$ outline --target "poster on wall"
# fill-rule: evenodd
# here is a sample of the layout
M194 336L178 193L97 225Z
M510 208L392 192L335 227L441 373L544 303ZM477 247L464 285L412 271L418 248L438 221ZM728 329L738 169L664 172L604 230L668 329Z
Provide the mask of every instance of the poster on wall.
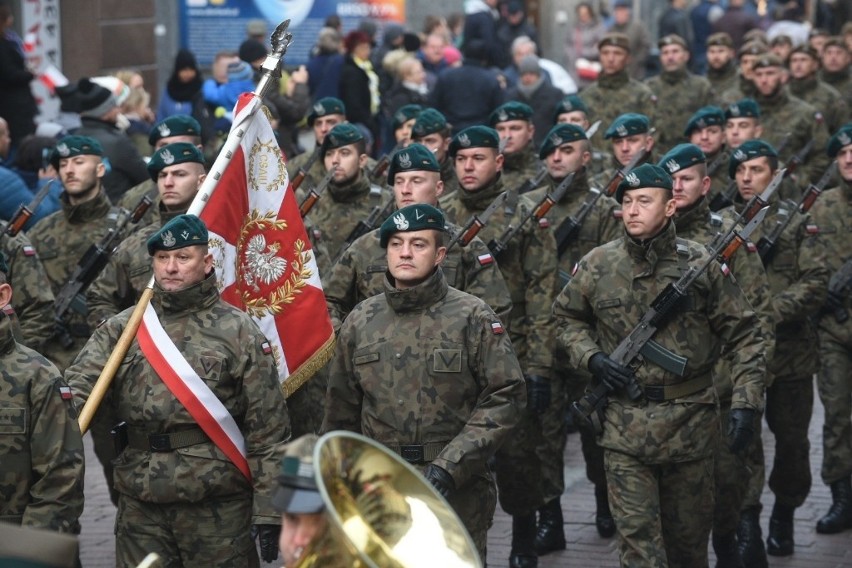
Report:
M21 24L23 40L23 48L29 69L37 76L30 86L40 110L38 121L53 120L59 113L60 103L54 92L54 87L66 84L67 80L60 71L61 63L61 46L59 0L32 0L23 3L21 7Z
M247 37L246 26L250 20L263 19L268 23L268 36L281 21L289 18L291 22L289 28L294 38L285 58L285 65L292 66L306 63L325 20L328 16L336 14L341 18L344 34L355 28L362 19L374 19L380 31L385 22L405 22L405 0L182 0L180 10L181 45L194 52L200 65L204 67L210 66L217 52L225 50L237 51L238 47ZM382 37L379 30L377 38Z

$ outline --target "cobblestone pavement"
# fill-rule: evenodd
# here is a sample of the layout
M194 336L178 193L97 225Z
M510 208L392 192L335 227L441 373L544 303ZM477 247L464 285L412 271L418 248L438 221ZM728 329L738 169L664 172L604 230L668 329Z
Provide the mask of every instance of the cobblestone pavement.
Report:
M567 550L540 558L539 563L540 568L573 567L618 567L615 540L599 538L594 525L594 496L592 486L586 479L578 435L571 435L566 448L566 492L562 499L567 543ZM785 558L769 557L769 565L773 567L806 568L852 567L852 531L836 535L817 535L814 530L817 519L827 511L831 501L829 489L821 482L819 475L822 455L821 434L824 412L817 396L816 403L810 428L811 462L814 484L806 503L796 511L795 520L796 550L793 556ZM114 550L113 529L115 509L110 502L104 485L102 471L93 453L87 436L86 506L81 521L83 529L81 536L81 559L84 568L105 568L114 566ZM511 538L511 520L498 509L493 526L489 532L488 565L494 567L507 567ZM765 536L768 529L768 518L774 500L768 488L764 490L762 524ZM765 426L763 432L767 464L771 464L774 456L774 444L772 435ZM281 565L272 563L263 566L269 568ZM711 550L711 566L715 563Z

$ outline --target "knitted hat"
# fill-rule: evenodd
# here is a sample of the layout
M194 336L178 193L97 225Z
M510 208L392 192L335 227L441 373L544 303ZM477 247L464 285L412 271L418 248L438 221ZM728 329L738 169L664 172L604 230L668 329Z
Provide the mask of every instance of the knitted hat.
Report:
M87 78L83 78L78 81L76 94L77 92L79 114L84 117L99 118L114 108L118 106L117 99L111 91L101 86Z

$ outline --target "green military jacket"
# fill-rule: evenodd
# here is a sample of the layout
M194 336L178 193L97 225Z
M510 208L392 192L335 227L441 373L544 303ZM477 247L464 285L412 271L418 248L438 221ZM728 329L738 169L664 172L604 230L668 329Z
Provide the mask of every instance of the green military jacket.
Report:
M825 70L820 70L820 79L836 89L840 92L849 108L852 109L852 72L847 65L847 68L839 72L828 72Z
M716 95L717 99L729 90L736 87L739 75L737 66L733 59L723 67L717 70L708 67L706 77L710 83L713 90Z
M334 266L329 277L323 280L323 288L334 327L338 329L346 317L358 303L384 291L385 274L387 270L386 250L380 246L378 229L356 239ZM486 302L503 320L507 322L512 306L511 295L497 264L486 245L477 236L466 247L454 246L441 264L442 270L449 285L458 290L466 292ZM447 228L450 235L457 234L460 228L450 224Z
M34 351L17 343L13 338L10 319L0 313L0 431L0 463L2 470L0 481L0 522L78 534L80 529L78 520L83 511L84 450L71 393L57 369L46 359Z
M850 120L850 108L840 92L835 88L814 76L803 79L791 79L788 83L791 94L814 107L824 118L829 133L834 133Z
M730 152L724 145L717 153L707 157L707 165L708 169L707 174L711 179L711 185L710 190L706 197L708 203L712 202L715 196L724 192L732 181L728 176L728 166L730 158Z
M706 78L690 73L685 68L674 72L664 71L658 75L644 81L656 97L655 114L649 118L657 130L656 139L660 148L668 149L680 143L689 141L682 135L689 120L700 108L713 104L715 100L715 94L711 84Z
M459 490L475 476L488 476L488 461L511 433L525 407L526 397L523 375L508 337L498 317L482 300L449 287L439 268L425 282L410 289L396 290L386 277L383 294L369 298L355 307L340 329L335 356L331 363L323 432L340 429L359 432L395 449L403 445L421 444L433 448L434 459L425 458L449 472Z
M546 227L527 222L498 257L498 265L509 289L513 305L508 321L508 331L519 360L526 374L549 377L552 363L553 338L553 327L550 307L556 292L556 247L552 232ZM481 213L505 189L499 176L495 181L475 192L468 192L461 188L457 193L440 197L440 205L448 221L462 226L475 213ZM524 196L520 196L513 211L508 212L505 207L498 209L477 235L486 243L499 238L509 224L517 228L523 219L529 217L533 204Z
M250 482L214 443L208 441L172 451L152 452L129 445L115 460L114 483L118 491L141 501L164 504L204 502L209 499L253 498L253 523L280 524L280 516L269 503L283 455L283 446L290 436L290 423L273 356L266 348L266 339L248 315L220 300L213 274L201 282L178 292L166 292L156 287L152 304L165 330L190 365L227 409L245 438L247 458L252 477ZM147 435L169 433L197 427L196 422L158 375L134 340L123 360L104 401L120 420L127 422L130 428ZM114 349L132 311L128 308L99 327L74 363L66 372L66 379L82 402L88 398L105 362Z
M533 179L543 166L540 160L532 142L530 142L524 149L514 154L504 154L504 160L502 174L502 179L504 186L507 190L518 191L521 186L528 180Z
M152 204L136 225L138 229L152 224L157 227L161 226L165 221L160 218L160 198L158 193L157 184L154 180L149 179L129 189L126 193L122 195L118 203L119 206L131 211L135 209L146 195L151 196Z
M439 165L441 169L440 174L441 180L444 185L443 193L448 194L458 190L460 186L455 172L454 161L451 157L447 156L444 161Z
M322 157L318 157L307 172L305 177L298 189L302 192L308 191L319 183L326 175L328 171L325 167L324 162ZM306 165L313 152L304 152L287 161L286 166L289 178L291 182L295 179L301 168ZM364 171L371 172L376 165L376 161L372 158L368 158ZM386 181L386 171L383 177L378 177L373 182L384 188Z
M738 73L734 82L729 88L721 93L717 92L718 104L723 107L733 104L745 98L754 98L757 94L756 88L754 84L751 80L745 78L742 73Z
M591 140L593 146L601 146L604 141L603 135L611 124L617 117L626 112L640 113L650 117L654 116L656 103L655 96L648 86L630 77L626 70L612 75L601 75L598 80L582 91L581 97L589 109L589 121L602 120L601 126Z

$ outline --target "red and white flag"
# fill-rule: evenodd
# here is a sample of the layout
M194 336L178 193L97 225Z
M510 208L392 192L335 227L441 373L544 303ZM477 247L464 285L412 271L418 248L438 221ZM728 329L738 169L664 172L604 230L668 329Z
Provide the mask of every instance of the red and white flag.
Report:
M201 215L209 230L210 249L213 254L220 292L224 300L248 312L258 324L270 343L277 364L284 393L289 396L318 370L332 355L334 344L334 334L327 308L315 259L286 170L285 163L264 109L256 110L262 103L253 93L243 93L234 110L234 125L240 125L251 112L255 113L234 155Z

